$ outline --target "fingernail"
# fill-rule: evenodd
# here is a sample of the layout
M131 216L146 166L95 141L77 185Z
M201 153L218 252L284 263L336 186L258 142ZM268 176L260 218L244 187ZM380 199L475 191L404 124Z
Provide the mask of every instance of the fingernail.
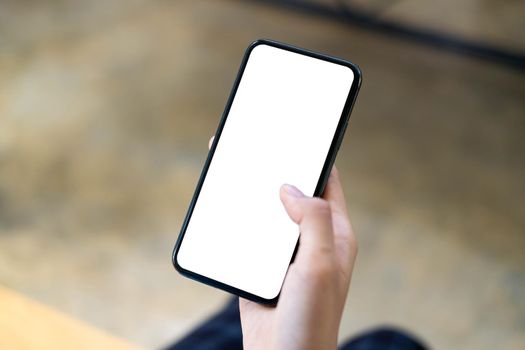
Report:
M284 183L283 188L288 195L299 198L300 197L304 197L304 194L298 189L295 186L287 184L285 184Z

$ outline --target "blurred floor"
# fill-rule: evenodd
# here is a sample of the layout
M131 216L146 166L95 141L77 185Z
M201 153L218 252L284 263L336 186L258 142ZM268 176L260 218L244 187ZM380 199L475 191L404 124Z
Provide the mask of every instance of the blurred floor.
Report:
M525 347L525 181L525 73L437 51L336 23L267 6L236 1L111 1L34 2L3 1L0 5L0 283L146 347L158 347L177 338L226 300L226 294L179 277L170 265L171 250L206 155L208 138L214 133L245 47L256 38L267 37L347 58L362 66L365 81L337 162L342 174L352 218L360 240L360 252L341 332L341 338L377 324L397 324L420 335L437 349L516 349ZM409 5L415 1L400 1L398 8Z

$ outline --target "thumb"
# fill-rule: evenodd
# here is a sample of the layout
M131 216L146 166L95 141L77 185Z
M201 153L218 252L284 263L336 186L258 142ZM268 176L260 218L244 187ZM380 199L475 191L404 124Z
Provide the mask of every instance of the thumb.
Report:
M300 233L300 248L297 255L297 260L308 259L308 260L321 258L327 254L332 255L334 250L333 233L330 204L327 201L316 197L308 197L295 187L291 185L282 185L280 193L281 200L290 218L299 225Z

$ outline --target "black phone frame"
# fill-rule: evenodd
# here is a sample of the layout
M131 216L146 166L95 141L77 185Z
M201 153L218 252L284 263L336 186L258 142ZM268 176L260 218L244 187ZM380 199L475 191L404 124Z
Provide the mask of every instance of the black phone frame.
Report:
M267 299L183 268L177 263L177 255L205 179L232 104L252 50L259 45L266 45L300 54L345 66L352 70L354 78L333 138L314 193L315 197L320 197L323 193L338 151L348 124L349 118L361 85L362 75L360 68L352 62L338 58L267 39L260 39L251 43L246 50L239 70L220 121L212 144L199 179L187 213L184 220L180 233L172 253L172 262L176 270L184 276L194 280L228 292L243 298L263 304L273 305L277 303L280 293L275 298ZM292 263L300 243L300 236L290 263Z

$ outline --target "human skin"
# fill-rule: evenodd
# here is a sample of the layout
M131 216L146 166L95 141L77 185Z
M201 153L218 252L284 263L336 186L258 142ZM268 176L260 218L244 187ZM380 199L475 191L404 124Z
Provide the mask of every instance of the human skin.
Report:
M295 350L324 349L336 349L340 322L348 292L357 251L357 241L347 213L346 203L338 172L334 165L321 198L309 197L293 186L285 184L280 189L280 198L290 218L297 224L300 231L300 245L294 261L289 268L276 307L263 305L240 298L239 303L244 348L250 350L262 349L266 350L277 349Z

